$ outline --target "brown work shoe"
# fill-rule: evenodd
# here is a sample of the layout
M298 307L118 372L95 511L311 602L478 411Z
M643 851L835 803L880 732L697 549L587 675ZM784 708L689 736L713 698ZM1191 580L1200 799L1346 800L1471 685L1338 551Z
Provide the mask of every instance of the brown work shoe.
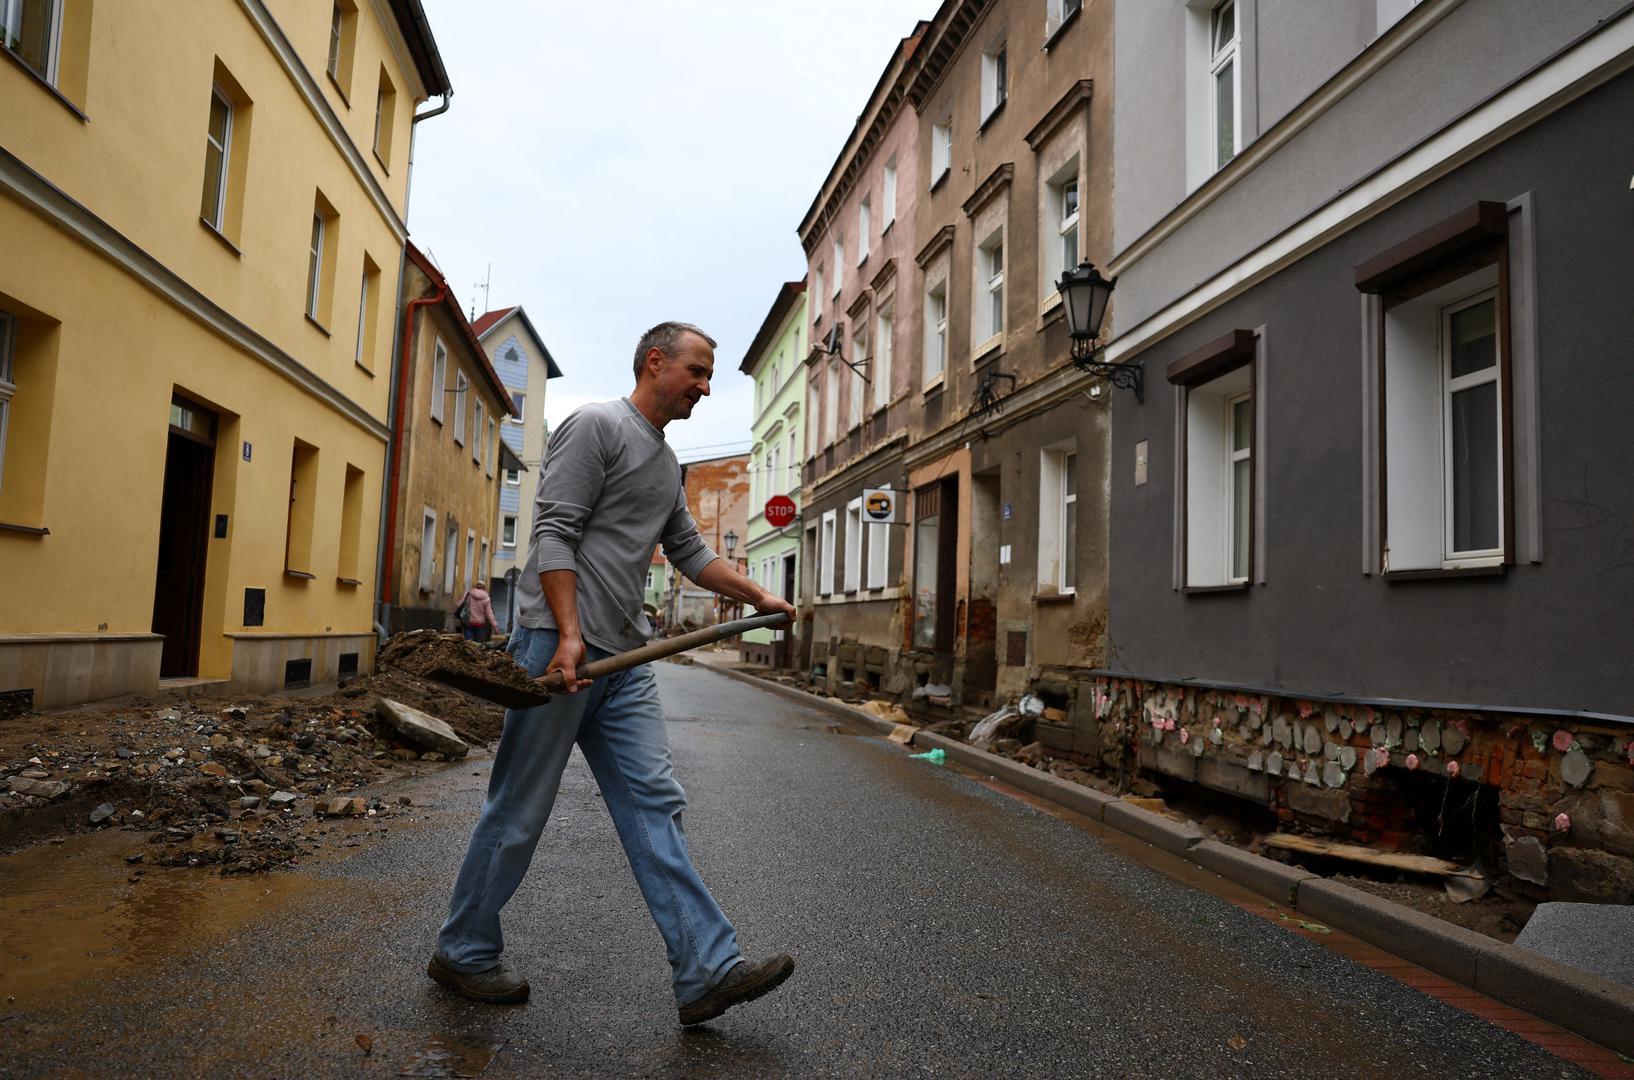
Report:
M779 954L752 964L747 961L737 964L699 1000L681 1007L679 1011L680 1023L684 1025L698 1024L719 1016L734 1005L755 999L776 988L792 974L795 964L793 958L786 954Z
M434 955L428 964L427 973L431 979L473 1001L495 1004L511 1004L524 1002L529 998L530 986L527 980L503 961L482 972L462 973L451 968Z

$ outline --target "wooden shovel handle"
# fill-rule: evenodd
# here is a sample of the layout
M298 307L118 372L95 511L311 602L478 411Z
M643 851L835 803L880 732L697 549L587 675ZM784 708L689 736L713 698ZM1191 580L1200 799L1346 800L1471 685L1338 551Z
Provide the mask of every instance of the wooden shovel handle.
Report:
M784 627L790 623L789 615L779 613L752 617L720 624L670 638L659 639L639 648L593 661L577 669L579 678L596 679L705 645L755 629ZM547 693L561 693L566 686L560 671L554 671L535 680Z

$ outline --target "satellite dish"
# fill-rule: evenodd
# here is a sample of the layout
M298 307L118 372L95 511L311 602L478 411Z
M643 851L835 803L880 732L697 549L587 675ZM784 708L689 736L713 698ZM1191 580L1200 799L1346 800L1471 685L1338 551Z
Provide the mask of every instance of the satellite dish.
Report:
M826 351L831 354L837 354L839 351L839 343L840 329L837 324L830 329L825 346Z

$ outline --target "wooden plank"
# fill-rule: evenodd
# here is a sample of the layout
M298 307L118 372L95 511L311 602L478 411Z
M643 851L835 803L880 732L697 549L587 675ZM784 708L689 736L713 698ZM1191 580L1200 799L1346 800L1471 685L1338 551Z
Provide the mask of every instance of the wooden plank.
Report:
M1357 845L1326 841L1317 838L1281 833L1266 837L1262 842L1262 846L1443 877L1464 877L1479 878L1483 875L1467 871L1450 861L1428 856L1378 850Z

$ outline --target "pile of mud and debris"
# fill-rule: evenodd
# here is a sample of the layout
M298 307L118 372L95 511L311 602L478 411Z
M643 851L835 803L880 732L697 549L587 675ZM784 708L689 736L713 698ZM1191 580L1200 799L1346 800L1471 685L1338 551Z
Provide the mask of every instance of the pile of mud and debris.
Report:
M153 849L130 856L133 863L220 867L223 873L251 872L290 864L312 850L314 817L375 818L396 813L399 802L367 796L368 787L426 762L449 761L496 740L503 725L503 708L405 672L385 669L325 693L245 697L133 698L14 718L0 724L0 854L73 832L116 827L149 834Z

